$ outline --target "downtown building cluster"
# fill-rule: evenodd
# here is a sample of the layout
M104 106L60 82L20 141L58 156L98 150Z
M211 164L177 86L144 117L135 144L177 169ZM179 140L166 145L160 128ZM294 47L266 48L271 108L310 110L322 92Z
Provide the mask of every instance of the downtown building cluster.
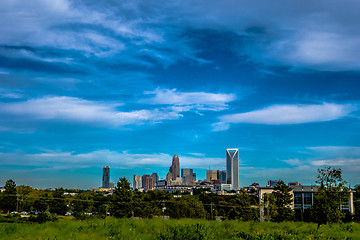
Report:
M165 179L159 180L158 173L146 174L142 176L136 175L133 176L133 190L143 191L154 190L162 190L171 192L177 190L188 190L195 187L203 188L205 187L218 190L239 190L239 158L238 149L226 149L226 170L208 170L206 173L206 180L196 180L196 174L193 169L185 168L180 170L180 160L177 154L173 156L171 165Z
M194 189L206 189L210 192L215 192L222 195L235 195L244 190L251 195L258 195L260 208L260 220L264 220L264 215L263 200L264 194L268 194L273 192L275 187L280 180L268 180L266 187L261 187L259 183L254 183L247 187L239 188L239 153L237 148L226 149L226 170L207 170L205 180L197 180L193 169L186 168L180 169L180 160L177 154L173 156L171 165L165 179L160 180L157 173L138 175L133 175L133 191L142 191L157 190L171 192L176 192L176 191L193 193ZM291 205L292 209L303 212L315 204L315 193L319 187L311 185L303 185L299 182L289 182L288 185L292 189L291 193L293 201ZM103 179L101 188L95 190L102 191L112 192L114 188L114 184L109 182L110 176L110 166L103 166ZM350 190L349 202L341 206L342 210L354 213L353 190Z

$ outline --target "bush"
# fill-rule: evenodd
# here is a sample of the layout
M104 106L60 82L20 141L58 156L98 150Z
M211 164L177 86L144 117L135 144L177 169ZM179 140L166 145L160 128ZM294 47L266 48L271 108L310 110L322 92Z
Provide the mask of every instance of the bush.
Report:
M207 229L203 224L190 224L188 225L182 225L172 226L167 229L163 232L158 233L157 238L157 239L162 240L181 240L186 239L199 240L212 239L209 235L211 229Z
M49 214L42 212L43 213L39 213L39 215L35 216L36 215L31 215L28 219L28 221L32 222L43 223L50 221L53 222L57 220L57 217L53 214Z

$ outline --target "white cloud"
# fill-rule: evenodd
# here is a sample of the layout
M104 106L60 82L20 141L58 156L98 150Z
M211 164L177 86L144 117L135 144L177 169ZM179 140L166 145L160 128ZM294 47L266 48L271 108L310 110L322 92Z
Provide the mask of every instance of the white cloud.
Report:
M277 59L278 62L285 65L290 64L297 67L306 67L321 70L339 71L344 70L355 70L360 68L360 64L357 60L359 56L355 52L360 51L360 36L353 38L345 38L341 33L325 32L312 32L306 31L300 33L297 35L290 38L275 42L269 47L268 56L271 59Z
M0 88L0 98L11 99L16 99L24 97L24 94L18 91L3 89Z
M310 151L309 153L312 157L308 159L309 164L317 166L324 166L328 165L339 166L354 166L360 165L360 147L356 146L315 146L306 148Z
M283 160L284 162L288 164L293 166L297 166L302 165L302 161L298 160L300 159L294 158L296 159L291 159Z
M356 154L360 155L360 147L354 146L315 146L311 147L307 147L307 149L317 152L321 153L338 154Z
M189 110L192 108L199 110L220 111L228 108L227 103L236 100L236 95L234 94L215 93L199 92L182 92L175 89L162 89L158 88L153 91L148 91L144 93L150 95L156 95L152 98L146 99L141 100L144 102L152 104L173 105L177 108L184 110Z
M203 153L188 153L191 155L198 157L203 157L206 155Z
M117 107L123 105L119 103L95 102L73 97L59 96L55 97L46 97L19 102L5 103L0 103L0 109L1 115L9 117L13 116L20 117L26 121L31 120L55 120L70 121L84 123L93 123L115 127L123 125L134 124L141 124L145 122L155 123L163 120L180 118L182 116L177 112L172 111L168 109L136 110L125 112L117 110Z
M316 169L325 167L330 166L342 169L344 179L350 183L355 184L359 182L360 180L358 172L360 171L360 147L354 146L315 146L311 147L306 147L307 151L301 151L301 153L308 155L302 159L294 159L282 160L286 163L293 167L293 169ZM313 179L315 180L316 176L314 174ZM301 175L306 174L302 172ZM291 172L295 172L292 169Z
M224 131L229 129L230 128L230 124L225 122L218 122L220 123L216 123L212 124L212 130L215 131Z
M275 125L288 124L297 124L314 122L318 122L329 121L339 119L347 116L356 109L356 106L349 104L344 104L324 103L320 105L275 105L262 109L249 112L235 114L225 115L220 117L221 122L213 126L218 128L222 126L225 130L228 123L242 123L265 124Z

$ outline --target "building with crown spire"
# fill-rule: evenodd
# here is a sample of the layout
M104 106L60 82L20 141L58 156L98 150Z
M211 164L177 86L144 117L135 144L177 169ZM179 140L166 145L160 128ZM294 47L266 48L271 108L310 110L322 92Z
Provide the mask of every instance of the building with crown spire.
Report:
M176 180L176 178L180 177L180 167L179 158L177 154L175 152L175 154L172 159L172 164L169 170L169 171L172 175L172 180Z
M237 190L238 188L239 190L239 156L238 149L234 148L235 149L226 149L226 178L227 184L231 184L231 189Z

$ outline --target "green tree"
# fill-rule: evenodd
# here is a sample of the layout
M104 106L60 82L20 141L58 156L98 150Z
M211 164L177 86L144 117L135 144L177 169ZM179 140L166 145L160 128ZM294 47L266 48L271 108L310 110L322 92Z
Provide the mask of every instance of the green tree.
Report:
M318 224L318 228L323 224L341 222L345 215L341 210L341 206L348 201L349 197L349 190L346 186L347 182L343 180L342 175L342 170L338 168L327 167L322 169L318 169L318 174L316 183L318 184L318 189L315 194L315 203L312 209L312 213L315 220Z
M261 207L263 209L263 213L262 214L265 221L271 221L274 215L275 216L277 212L275 201L275 198L273 194L271 193L266 193L262 196L262 200Z
M285 184L281 179L275 186L273 192L269 194L264 194L263 198L264 218L271 221L277 222L293 220L294 216L294 212L291 207L293 202L292 195L292 189Z
M5 186L4 185L5 190L2 195L1 207L4 211L9 212L16 210L17 200L17 193L16 186L15 182L11 179L10 179L6 181Z
M291 207L291 206L293 202L292 193L292 189L285 184L281 179L276 185L274 188L274 192L272 193L274 196L275 204L276 208L276 212L272 219L272 221L278 222L285 221L293 220L294 216L294 212Z
M35 200L35 201L33 205L33 208L37 211L41 212L45 212L46 211L48 206L47 205L46 201L42 199L39 199Z
M33 204L34 200L30 197L28 197L32 195L30 194L35 191L32 187L23 185L21 185L16 187L18 199L18 210L19 212L24 211L30 211L31 207Z
M167 214L172 218L205 218L206 216L206 212L204 208L203 203L196 198L192 196L183 196L181 197L174 200L174 201L167 205Z
M81 200L74 200L73 203L72 212L73 210L74 216L75 218L79 220L84 220L86 217L84 213L84 208L83 204Z
M57 188L59 189L55 189L55 190L52 195L53 195L53 200L52 198L49 204L49 210L52 214L53 213L60 215L65 215L66 211L67 211L67 207L64 196L64 192L65 192L63 188Z
M360 185L355 185L355 192L353 198L354 196L354 205L355 213L354 220L359 221L360 221Z
M229 205L228 218L231 219L238 219L242 221L247 221L259 219L258 218L257 210L251 206L251 199L249 195L246 190L241 190L239 194L239 196L231 196L231 199L225 202L225 204L228 203ZM224 205L224 203L219 202L218 204L220 205Z
M110 211L112 215L119 218L123 218L125 217L129 218L133 216L133 193L130 187L130 184L125 177L121 178L120 178L114 191L112 202L110 207Z

